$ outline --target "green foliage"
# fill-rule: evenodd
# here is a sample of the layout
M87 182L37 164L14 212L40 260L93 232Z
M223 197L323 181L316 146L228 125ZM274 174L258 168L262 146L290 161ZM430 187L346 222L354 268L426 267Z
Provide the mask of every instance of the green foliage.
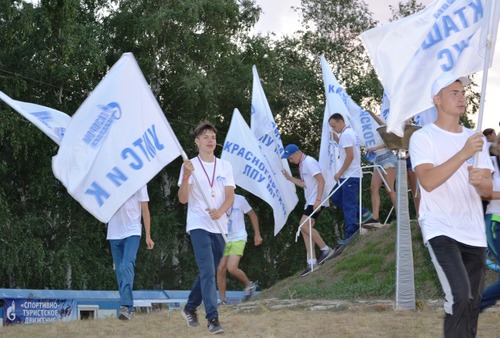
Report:
M72 115L124 52L133 52L145 77L184 149L190 157L196 154L191 131L201 119L209 119L219 128L218 143L223 143L234 108L238 108L249 122L251 106L252 66L256 65L272 111L285 143L299 143L306 153L317 158L324 105L324 92L319 61L320 54L325 55L339 81L356 102L375 107L382 96L382 89L357 37L360 33L376 24L362 0L302 0L303 30L294 35L276 39L248 34L262 13L252 0L164 0L98 0L38 1L34 4L23 1L0 0L0 90L15 99L45 105ZM29 122L4 104L0 102L0 220L0 288L117 289L105 225L97 221L76 202L52 173L50 158L57 153L57 146ZM177 159L159 173L148 185L152 223L152 237L156 244L152 251L141 245L137 258L135 288L140 289L189 289L197 273L189 236L185 232L186 207L177 201L177 181L182 160ZM253 246L251 230L241 267L252 280L257 280L265 289L304 268L306 256L302 238L294 241L303 204L302 191L298 190L299 203L278 236L274 237L273 211L264 201L243 192L259 216L264 243L258 247ZM332 207L324 210L316 225L326 242L332 246L342 234L342 212ZM362 291L360 284L382 278L361 273L344 287ZM363 181L363 206L370 205L369 178ZM381 217L390 211L391 203L382 191ZM229 289L242 287L229 277ZM478 96L472 95L472 113L477 106ZM388 246L373 249L390 254ZM388 286L378 288L380 294L388 293ZM367 258L357 266L375 263ZM329 289L318 281L317 288Z
M397 7L390 5L389 4L389 9L390 7L392 13L392 17L390 21L395 21L401 19L417 12L425 8L425 6L415 0L407 0L406 4L400 1L397 6Z

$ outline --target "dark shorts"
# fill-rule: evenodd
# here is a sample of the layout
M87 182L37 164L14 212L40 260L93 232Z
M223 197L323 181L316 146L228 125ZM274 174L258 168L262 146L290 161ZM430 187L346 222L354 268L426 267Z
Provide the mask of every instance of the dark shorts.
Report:
M313 210L313 205L307 205L307 206L304 210L303 215L308 216L310 216L312 213L314 209ZM312 219L316 220L319 215L324 208L324 206L322 206L318 211L311 216Z
M411 162L410 157L407 157L406 159L406 163L407 171L413 171L412 167L412 163Z

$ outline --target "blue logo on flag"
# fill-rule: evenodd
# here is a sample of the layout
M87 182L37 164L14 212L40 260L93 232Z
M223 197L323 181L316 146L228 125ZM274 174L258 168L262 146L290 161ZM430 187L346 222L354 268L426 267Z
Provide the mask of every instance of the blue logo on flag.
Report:
M104 141L109 133L111 127L113 123L117 120L121 118L121 108L118 103L112 102L104 106L98 106L101 110L98 116L89 129L83 138L83 142L89 146L90 148L94 149L101 145Z

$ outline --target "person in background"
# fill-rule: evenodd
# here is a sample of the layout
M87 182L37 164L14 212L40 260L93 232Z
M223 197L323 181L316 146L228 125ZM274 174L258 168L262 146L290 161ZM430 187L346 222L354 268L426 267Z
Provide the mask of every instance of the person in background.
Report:
M489 150L495 155L491 157L494 166L493 183L493 191L490 203L488 204L485 216L486 234L489 249L499 263L500 261L500 135L497 135L493 141ZM493 306L500 298L500 272L497 281L486 288L483 293L480 305L480 311L483 311L489 307Z
M496 133L494 129L490 128L486 128L488 129L483 130L483 134L486 138L486 146L489 152L490 156L495 156L493 152L492 152L490 148L492 144L496 137ZM489 202L488 200L484 200L482 202L484 214L486 212Z
M486 238L484 228L484 216L481 204L481 198L490 198L492 194L492 175L493 167L483 140L483 135L460 125L460 118L465 112L467 102L464 88L469 82L467 78L459 78L450 73L445 73L432 84L431 97L439 113L435 122L426 125L411 136L409 149L413 167L421 187L421 197L419 213L419 222L424 240L445 294L445 302L444 337L475 337L486 268ZM477 156L477 167L472 167L474 156Z
M393 152L386 147L385 144L381 144L381 145L368 149L368 155L372 154L376 155L373 163L382 167L386 173L381 170L374 169L372 176L370 188L371 192L372 210L373 216L364 223L367 225L373 225L380 224L379 214L380 206L380 189L383 185L382 174L390 190L384 185L386 191L389 196L394 207L396 207L396 194L394 190L394 185L396 174L397 159Z
M494 156L494 154L490 151L490 147L491 145L494 141L496 137L496 134L495 130L491 128L486 128L488 129L483 130L483 134L486 138L487 149L489 150L490 156Z
M260 232L259 223L257 215L251 207L245 197L239 194L235 194L233 205L229 212L228 234L227 235L228 240L224 251L224 255L219 264L217 272L217 281L220 298L219 306L227 304L226 295L226 272L228 272L242 283L244 288L244 297L241 301L247 301L251 298L253 293L256 289L256 284L249 279L243 270L239 269L239 263L243 255L248 236L245 227L244 214L248 215L252 224L254 232L254 245L257 246L261 245L263 241Z
M419 216L420 194L419 190L418 181L415 173L412 167L411 160L409 153L407 151L406 156L407 176L409 184L413 199L414 206L416 214L416 217L418 220Z
M285 178L304 190L304 194L306 202L302 216L298 225L302 224L301 233L305 244L307 259L307 267L301 274L302 277L306 276L327 260L333 257L334 249L327 245L318 232L314 227L317 218L324 207L319 208L322 203L325 183L319 164L316 159L303 153L296 144L288 144L285 148L281 158L286 159L291 163L299 166L300 179L294 177L284 169L283 172ZM316 260L315 245L321 250L321 255ZM310 246L310 236L312 236L313 247ZM310 215L309 221L306 221Z
M150 231L150 214L148 206L149 197L148 196L147 187L143 186L140 190L133 194L117 211L108 222L107 233L107 240L109 240L120 297L120 306L119 319L124 320L130 320L134 317L133 294L133 288L135 272L135 263L140 241L142 231L141 216L144 223L145 235L145 240L147 248L151 250L154 246Z
M360 223L364 223L372 218L372 213L364 208L362 211L362 221L359 220L359 204L358 197L359 187L362 175L361 167L360 142L354 130L349 126L347 126L343 117L340 113L335 113L329 117L329 122L330 126L334 132L334 141L338 143L340 152L339 165L340 168L334 176L334 180L337 182L334 189L339 189L332 195L332 203L341 208L342 208L344 216L344 229L345 227L344 239L337 242L343 244L358 231Z
M216 284L216 271L223 254L225 246L225 242L223 234L227 233L227 213L234 202L234 193L235 185L231 163L215 157L214 152L216 145L216 129L211 123L203 121L194 129L195 143L199 152L196 157L184 160L178 182L179 189L178 198L181 204L188 204L186 230L190 236L196 262L199 272L193 285L186 304L181 313L189 327L200 327L196 311L203 301L205 309L208 331L215 334L224 332L219 320Z

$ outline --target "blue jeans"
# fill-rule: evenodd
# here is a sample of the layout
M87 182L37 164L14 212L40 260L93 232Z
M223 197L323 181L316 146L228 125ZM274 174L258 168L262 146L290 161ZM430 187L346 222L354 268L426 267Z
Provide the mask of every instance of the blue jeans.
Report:
M349 238L359 229L359 208L358 197L360 178L354 178L352 177L347 179L341 178L334 188L335 189L343 182L347 180L333 195L331 199L333 204L343 209L345 233L345 239ZM363 208L363 214L368 211Z
M205 230L199 229L189 231L199 273L191 289L186 306L186 311L193 312L200 306L203 301L205 307L206 317L209 320L218 317L217 304L216 277L216 270L223 255L225 247L225 243L221 234L211 233Z
M492 216L491 214L485 214L486 233L489 247L491 251L494 255L498 263L500 263L500 223L491 220ZM496 304L496 303L500 298L500 272L497 281L486 288L482 295L482 299L480 305L480 309L481 311Z
M134 273L136 257L140 242L140 236L131 236L126 238L118 240L109 240L113 259L115 266L115 271L118 284L118 288L121 300L120 303L121 306L127 306L132 313L133 309L133 295L132 293L135 273Z

